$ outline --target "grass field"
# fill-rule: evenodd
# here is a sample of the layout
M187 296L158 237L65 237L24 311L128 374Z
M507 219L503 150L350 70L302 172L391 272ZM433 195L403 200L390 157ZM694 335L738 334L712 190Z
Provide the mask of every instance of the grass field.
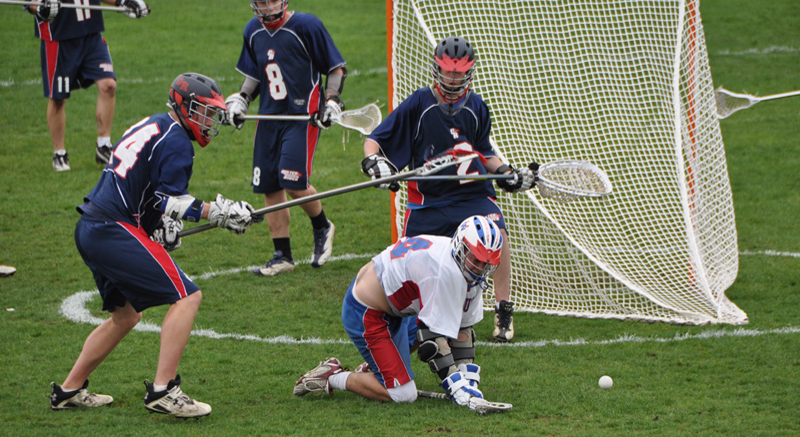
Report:
M481 417L445 402L423 398L411 405L385 405L340 392L333 397L295 398L290 392L298 376L330 355L352 368L362 362L339 322L342 296L359 266L390 243L388 192L367 190L324 200L325 212L338 225L333 260L320 270L301 263L293 274L269 279L252 276L248 268L265 262L273 250L266 225L258 225L242 236L214 230L186 238L173 257L203 290L204 299L195 326L206 335L191 337L180 367L186 393L213 406L212 416L199 420L182 421L145 412L143 380L154 378L159 336L153 329L132 332L91 377L91 389L115 396L113 406L96 410L52 412L48 407L49 382L64 380L94 324L70 320L60 312L64 300L86 297L87 318L106 318L94 293L95 285L74 246L75 207L96 183L101 169L93 159L95 88L74 92L68 103L67 145L73 170L57 174L50 169L52 152L40 82L39 43L33 36L32 18L12 6L0 6L0 227L1 263L16 266L17 275L0 280L0 418L2 435L187 435L559 435L790 436L800 434L800 233L796 232L800 197L800 98L766 102L721 121L735 202L741 256L739 278L726 294L749 315L750 325L696 327L516 314L516 340L509 347L490 343L492 313L476 329L480 342L477 361L484 367L482 389L488 398L515 404L509 414ZM242 27L252 14L245 0L183 2L151 0L153 15L140 21L106 13L106 34L119 80L113 139L142 117L164 110L169 84L180 72L195 71L217 78L226 94L237 91L241 78L234 68L240 52ZM793 0L767 2L704 0L701 6L715 86L764 95L799 89L800 4ZM291 0L290 8L314 13L322 19L348 62L349 75L343 97L349 109L387 98L385 6L380 0ZM191 193L208 201L218 193L261 206L263 201L249 188L253 124L238 132L224 131L208 148L197 148ZM361 142L355 134L343 149L341 127L323 133L312 180L320 192L360 181ZM295 259L306 259L312 248L311 224L296 207L292 230ZM422 362L413 362L419 389L436 390L436 380ZM166 308L145 311L145 326L159 325ZM600 390L596 382L605 373L616 380L612 390Z

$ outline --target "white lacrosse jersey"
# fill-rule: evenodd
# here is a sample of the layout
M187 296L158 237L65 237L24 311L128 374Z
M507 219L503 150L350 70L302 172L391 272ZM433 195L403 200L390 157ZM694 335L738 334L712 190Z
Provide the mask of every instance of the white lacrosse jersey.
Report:
M412 237L403 237L395 244L389 247L373 259L375 272L396 317L417 316L432 332L454 339L458 337L459 328L473 326L483 319L482 287L478 286L469 287L452 254L450 237L427 235L420 235Z

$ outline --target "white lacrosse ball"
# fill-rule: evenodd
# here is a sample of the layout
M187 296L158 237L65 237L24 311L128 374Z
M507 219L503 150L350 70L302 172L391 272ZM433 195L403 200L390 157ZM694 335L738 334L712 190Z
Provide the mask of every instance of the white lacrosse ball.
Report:
M599 380L599 384L600 388L605 389L610 389L613 385L613 381L611 377L607 376L602 376Z

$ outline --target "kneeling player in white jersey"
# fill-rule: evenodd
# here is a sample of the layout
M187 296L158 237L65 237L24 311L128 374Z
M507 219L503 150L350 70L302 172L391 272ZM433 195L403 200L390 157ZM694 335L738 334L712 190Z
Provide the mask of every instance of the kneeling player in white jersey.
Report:
M414 402L418 396L410 363L410 346L408 340L408 324L417 321L419 328L417 339L419 343L418 355L442 380L442 386L454 403L470 407L470 398L483 398L478 388L480 367L473 363L475 334L471 327L483 319L482 294L486 279L497 267L500 261L503 238L499 228L491 221L482 216L472 216L463 221L452 238L429 235L404 237L363 266L347 292L343 303L342 318L344 326L371 371L346 372L336 358L328 358L299 379L294 388L294 395L301 396L314 391L332 394L334 389L350 391L372 400L400 402Z

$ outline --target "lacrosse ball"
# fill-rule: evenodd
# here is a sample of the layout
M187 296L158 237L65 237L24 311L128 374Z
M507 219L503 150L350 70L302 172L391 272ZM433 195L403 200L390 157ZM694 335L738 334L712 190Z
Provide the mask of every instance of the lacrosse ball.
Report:
M610 389L613 385L613 381L611 377L607 376L602 376L599 380L599 384L600 388L605 389Z

